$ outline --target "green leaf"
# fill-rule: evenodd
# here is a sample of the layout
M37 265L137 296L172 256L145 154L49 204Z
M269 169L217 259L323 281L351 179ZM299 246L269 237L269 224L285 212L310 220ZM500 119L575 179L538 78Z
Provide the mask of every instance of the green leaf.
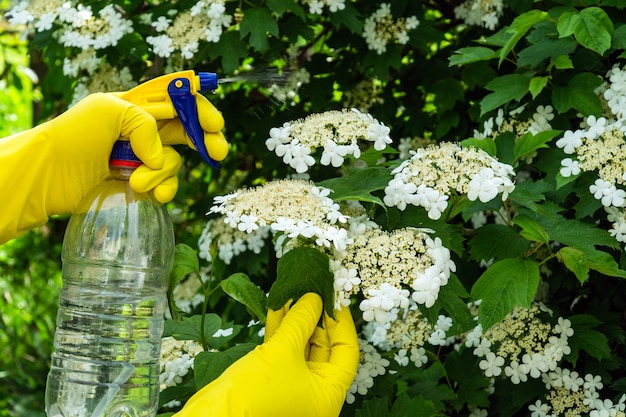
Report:
M406 394L402 394L395 398L391 411L390 417L404 417L408 416L415 417L427 417L442 416L445 414L438 412L433 402L425 398L421 395L410 397Z
M347 175L319 182L316 185L331 189L333 192L330 196L333 200L338 201L355 200L374 203L384 207L386 207L380 198L372 195L371 192L384 189L392 178L393 178L389 170L383 167L373 167L360 170L352 171Z
M558 113L563 113L572 108L583 114L583 116L594 115L602 115L603 108L600 100L594 91L602 82L601 78L591 73L580 73L573 77L569 82L567 86L562 86L556 87L553 91L552 98L553 104Z
M513 100L519 101L529 92L529 78L520 74L508 74L495 78L484 87L494 92L484 97L480 102L481 112L481 116Z
M519 41L525 35L527 31L537 23L550 18L548 12L533 9L516 17L506 31L512 34L500 51L499 65L501 65L506 57L514 48Z
M518 226L522 228L520 235L524 238L531 241L538 242L544 244L549 244L549 236L545 229L538 223L529 217L522 214L515 217L513 222Z
M275 13L280 16L287 12L293 13L303 19L307 18L306 17L306 13L302 7L293 0L267 0L266 3L269 9Z
M471 63L479 61L488 60L492 59L498 56L497 52L490 48L479 46L477 47L469 47L461 48L455 51L453 55L449 59L449 66L453 66Z
M200 342L202 341L201 327L202 315L195 315L190 317L183 317L181 321L177 322L170 320L165 321L163 336L171 336L178 340L192 340ZM213 336L220 328L222 323L221 317L216 314L210 313L205 315L204 328L204 334L206 338Z
M560 55L553 60L552 63L556 69L572 69L574 68L573 63L571 59L568 55Z
M265 323L267 307L266 305L267 301L264 293L258 286L251 282L248 276L243 273L235 273L220 283L222 290L231 297L244 305L253 312L256 317L261 323Z
M587 258L587 263L590 269L594 270L604 275L609 276L622 278L626 278L626 271L622 270L612 256L606 252L595 249L587 249L585 251Z
M208 352L202 352L196 355L194 359L194 376L197 390L199 390L220 376L228 367L254 349L257 345L253 343L243 343L232 347L224 351Z
M518 258L508 258L496 262L483 273L472 287L471 296L474 301L481 300L478 316L478 320L485 331L504 318L517 306L529 308L537 290L539 282L539 268L536 262Z
M387 397L382 398L375 397L369 398L364 401L360 410L357 410L355 414L356 417L390 417L389 408L389 403Z
M475 230L474 237L469 241L470 253L471 259L488 261L492 259L514 258L522 255L529 247L529 242L519 236L512 228L499 224L488 224Z
M268 34L277 36L279 32L278 24L268 9L258 7L260 8L254 8L246 9L242 20L240 24L240 35L243 40L249 33L250 37L249 43L257 52L265 52L269 47Z
M558 135L563 131L557 130L549 130L537 133L536 135L530 132L528 132L519 138L515 144L514 151L514 162L517 162L538 149L550 147L545 144Z
M490 138L479 139L475 138L470 138L464 140L460 142L461 146L468 148L472 148L481 149L486 152L490 155L495 157L497 153L497 147L494 140Z
M184 277L191 273L199 273L199 260L196 251L188 245L179 242L175 247L173 267L170 276L170 280L174 281L174 285Z
M589 7L582 10L578 13L570 12L563 13L559 18L557 27L560 37L565 37L573 34L577 41L583 46L596 52L602 56L611 46L611 40L614 30L613 23L605 11L598 7Z
M342 25L349 29L351 33L360 34L363 29L363 20L359 14L359 12L353 7L351 3L345 2L344 9L335 11L335 12L329 14L329 18L335 28L340 28Z
M545 76L541 77L535 77L531 78L529 85L529 90L533 99L535 99L541 92L544 89L548 82L549 78L548 76Z
M329 266L329 259L327 255L314 248L304 247L296 247L285 254L278 260L277 271L277 278L270 290L267 302L268 307L274 310L280 309L291 300L296 301L305 293L312 292L319 294L322 298L325 311L330 317L334 317L334 278Z
M462 284L455 274L451 274L447 284L441 288L437 299L434 306L429 309L424 309L423 313L429 322L435 323L438 317L440 309L443 308L449 317L451 317L455 326L454 332L449 335L463 333L472 329L475 325L473 316L469 310L466 300L469 296ZM430 315L431 311L435 314Z
M248 54L247 44L243 42L238 32L234 31L227 31L222 34L218 42L208 49L208 54L212 59L216 59L221 56L222 65L226 74L232 74L240 67L240 61L246 58Z
M571 323L574 334L568 339L568 343L572 351L568 358L575 364L580 350L586 351L591 356L599 360L605 359L609 359L613 356L608 342L608 338L602 333L594 329L601 325L601 322L593 316L585 314L581 314L568 317Z
M182 313L175 302L174 295L174 291L178 283L189 274L194 273L199 274L199 261L196 251L187 245L180 243L175 246L173 266L170 276L168 287L168 302L172 317L176 321L180 320Z
M570 271L574 273L577 279L582 283L584 283L588 277L589 269L585 253L579 249L571 247L563 247L558 252L558 258Z

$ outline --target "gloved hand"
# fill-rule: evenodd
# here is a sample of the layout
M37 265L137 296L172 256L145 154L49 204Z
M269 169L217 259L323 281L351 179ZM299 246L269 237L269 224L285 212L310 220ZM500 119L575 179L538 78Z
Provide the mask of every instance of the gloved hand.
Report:
M221 376L197 392L174 417L238 417L242 416L257 417L335 417L339 415L347 392L356 374L359 358L359 347L354 323L348 309L344 308L336 314L336 321L324 314L322 320L323 328L316 327L323 310L321 299L317 294L307 293L290 308L286 305L282 310L268 312L265 342L229 367Z
M64 113L52 120L27 131L0 140L0 209L0 244L34 227L44 224L50 215L73 212L84 195L108 175L108 161L114 142L121 137L129 139L133 150L143 163L131 176L130 186L138 192L152 191L159 202L169 202L175 195L178 184L176 175L181 163L180 157L170 145L191 143L178 119L158 121L141 108L117 97L113 94L97 93L88 96ZM228 145L221 131L225 123L218 110L203 96L196 95L200 123L205 133L205 142L210 156L217 161L223 160L228 152Z

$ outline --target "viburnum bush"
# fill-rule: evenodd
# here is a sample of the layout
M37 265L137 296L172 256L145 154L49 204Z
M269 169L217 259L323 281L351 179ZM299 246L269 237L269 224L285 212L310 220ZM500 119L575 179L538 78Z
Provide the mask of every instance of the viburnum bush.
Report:
M193 150L181 148L184 159L178 196L169 206L179 242L170 290L170 319L166 323L162 363L162 413L172 412L235 360L261 342L266 311L312 290L321 294L328 314L341 306L350 306L360 335L361 361L341 415L362 417L455 415L470 416L625 416L626 266L626 3L616 0L547 0L390 1L383 3L341 0L195 1L17 1L4 17L27 38L42 100L36 113L49 118L94 91L123 91L155 76L187 69L216 72L223 82L209 98L223 113L231 152L218 171L206 166Z

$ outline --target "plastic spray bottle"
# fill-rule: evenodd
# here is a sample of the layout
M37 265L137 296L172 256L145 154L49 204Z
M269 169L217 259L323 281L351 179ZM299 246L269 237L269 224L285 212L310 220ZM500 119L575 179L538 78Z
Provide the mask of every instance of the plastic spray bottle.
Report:
M129 142L121 140L114 145L110 160L110 176L87 194L69 221L63 243L63 287L61 291L52 359L46 389L46 412L49 417L154 417L158 409L161 338L167 301L168 281L174 254L174 239L173 228L166 209L149 193L136 193L129 187L128 178L141 163L131 150ZM211 73L202 80L192 70L157 78L119 96L142 106L159 119L178 116L197 149L212 166L218 165L208 155L204 142L204 134L199 124L194 94L202 90L215 90L218 79Z

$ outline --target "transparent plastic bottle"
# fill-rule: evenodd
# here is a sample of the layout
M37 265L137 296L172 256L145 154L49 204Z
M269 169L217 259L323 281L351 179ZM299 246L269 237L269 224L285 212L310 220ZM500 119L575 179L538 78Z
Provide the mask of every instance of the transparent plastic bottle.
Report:
M159 390L159 361L168 283L174 254L174 240L172 224L164 207L157 202L152 193L136 193L129 186L128 179L139 163L127 142L117 141L111 156L111 176L87 194L70 220L65 233L62 255L63 265L63 286L61 291L52 359L46 390L46 412L49 417L151 417L157 414Z

